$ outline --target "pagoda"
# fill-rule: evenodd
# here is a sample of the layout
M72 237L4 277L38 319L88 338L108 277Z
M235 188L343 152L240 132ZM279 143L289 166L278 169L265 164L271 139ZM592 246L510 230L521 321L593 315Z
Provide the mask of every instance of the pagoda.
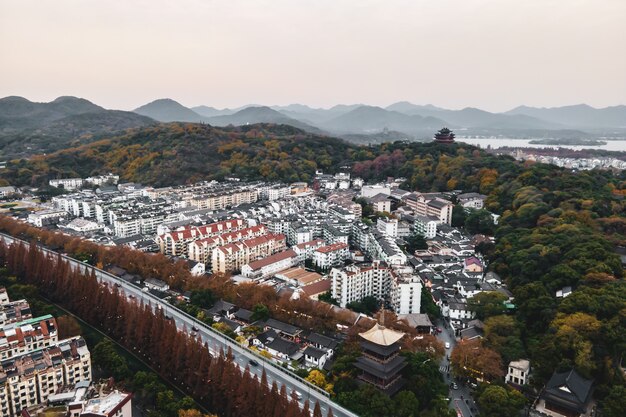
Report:
M438 143L450 144L455 142L454 141L455 136L454 134L451 130L446 127L444 127L435 134L434 141Z
M357 360L355 366L362 371L358 377L359 379L376 387L388 395L393 395L401 389L404 381L402 380L401 373L402 369L407 365L403 356L400 356L400 347L399 342L406 334L390 329L377 323L369 330L359 334L362 354Z

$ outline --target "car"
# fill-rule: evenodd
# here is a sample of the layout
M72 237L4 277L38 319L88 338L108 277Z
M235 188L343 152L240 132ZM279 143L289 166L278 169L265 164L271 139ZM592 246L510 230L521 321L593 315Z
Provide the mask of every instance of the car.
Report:
M259 363L254 359L250 359L248 363L253 366L259 366Z
M449 342L445 342L445 348L448 349L450 348L450 343Z
M443 331L441 327L437 327L436 330L436 332L440 334Z
M457 390L458 389L458 385L456 383L452 383L451 386L451 387L453 390Z
M295 391L296 397L299 399L297 400L302 400L302 398L303 398L301 393L299 391Z
M198 332L199 329L195 326L191 326L193 327L191 328L193 332Z
M470 386L473 390L474 389L478 388L478 385L477 384L472 382L471 384L470 382Z

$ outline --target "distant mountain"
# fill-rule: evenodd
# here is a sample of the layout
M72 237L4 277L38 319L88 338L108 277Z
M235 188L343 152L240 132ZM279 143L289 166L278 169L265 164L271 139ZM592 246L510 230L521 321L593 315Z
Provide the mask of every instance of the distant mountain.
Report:
M389 111L379 107L369 106L360 106L323 124L322 127L330 131L340 133L368 133L379 132L385 129L408 133L413 133L440 128L448 123L435 117L424 117L417 115L408 115L393 111Z
M155 123L153 119L130 112L111 110L107 110L84 99L73 97L60 97L49 103L35 103L21 97L8 97L0 99L0 154L2 158L24 156L40 153L45 153L94 140L104 134L115 133L131 128L144 127Z
M422 115L422 112L439 111L446 109L440 108L430 104L424 105L416 105L406 101L401 101L388 106L384 109L391 111L395 111L410 115Z
M22 97L11 96L0 99L0 129L13 128L21 130L25 128L38 127L52 121L57 120L72 115L90 112L105 111L102 107L96 105L84 99L66 96L60 97L49 103L40 103L32 102Z
M212 107L202 105L200 106L192 107L191 110L200 115L205 117L209 117L232 114L236 112L236 110L227 108L223 109L219 109Z
M264 106L260 107L248 107L229 115L216 116L207 119L208 123L215 126L224 126L233 125L238 126L259 123L269 123L290 125L308 132L320 134L322 130L308 124L290 117L282 113L267 107Z
M133 112L143 115L162 122L180 121L185 122L201 122L206 121L206 117L204 117L190 109L171 99L159 99L133 110Z
M626 128L626 106L622 105L603 108L598 109L585 104L548 108L540 108L524 106L519 106L505 113L511 115L525 115L561 124L567 126L583 128L608 128L613 127L622 128Z
M387 107L386 109L395 111L409 115L418 115L426 117L435 117L447 121L453 126L461 128L483 128L506 129L542 129L563 128L561 124L522 114L518 115L497 113L488 112L480 109L468 107L461 110L450 110L441 108L431 105L417 105L407 102L398 102Z

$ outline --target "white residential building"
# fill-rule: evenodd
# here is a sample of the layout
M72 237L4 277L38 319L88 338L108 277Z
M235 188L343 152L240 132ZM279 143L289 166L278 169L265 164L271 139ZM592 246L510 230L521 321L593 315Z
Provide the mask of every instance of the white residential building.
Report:
M245 265L241 269L242 275L248 278L253 278L257 279L269 277L276 273L296 265L298 261L298 255L291 249L289 249L258 260Z
M436 237L437 231L437 225L441 223L439 219L430 216L425 216L415 215L414 232L422 236L426 239L432 239Z
M49 181L49 185L53 187L59 188L63 188L67 190L72 190L82 188L84 181L82 178L68 178L66 179L54 179Z
M340 266L344 264L344 261L350 257L349 247L347 243L341 243L341 242L318 248L313 253L313 261L314 265L323 270L336 266Z
M507 374L505 378L505 383L511 383L517 385L525 385L529 382L530 364L529 360L523 359L518 360L510 362L508 368Z
M389 236L394 238L398 237L398 220L393 218L378 218L376 226L379 231Z

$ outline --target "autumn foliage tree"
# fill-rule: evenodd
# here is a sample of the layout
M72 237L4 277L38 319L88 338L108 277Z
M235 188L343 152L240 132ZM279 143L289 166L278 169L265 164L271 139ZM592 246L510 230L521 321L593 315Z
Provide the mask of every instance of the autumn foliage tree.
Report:
M71 266L62 257L44 252L32 244L14 243L8 247L0 241L0 261L22 282L36 286L42 294L106 333L112 338L149 364L160 376L176 385L208 409L221 416L236 417L262 417L271 416L308 417L293 400L279 392L277 387L269 388L265 374L259 379L246 368L243 373L233 361L230 352L218 352L212 355L208 346L188 333L178 330L174 322L166 319L162 310L127 299L115 285L111 287L98 281L93 273L86 274ZM111 345L100 345L93 353L101 357L103 364L111 357ZM118 369L120 376L124 371Z
M483 341L476 339L471 340L462 340L453 348L450 358L451 366L454 374L458 376L469 378L482 378L488 380L493 380L504 375L502 360L499 354L494 350L483 346Z

